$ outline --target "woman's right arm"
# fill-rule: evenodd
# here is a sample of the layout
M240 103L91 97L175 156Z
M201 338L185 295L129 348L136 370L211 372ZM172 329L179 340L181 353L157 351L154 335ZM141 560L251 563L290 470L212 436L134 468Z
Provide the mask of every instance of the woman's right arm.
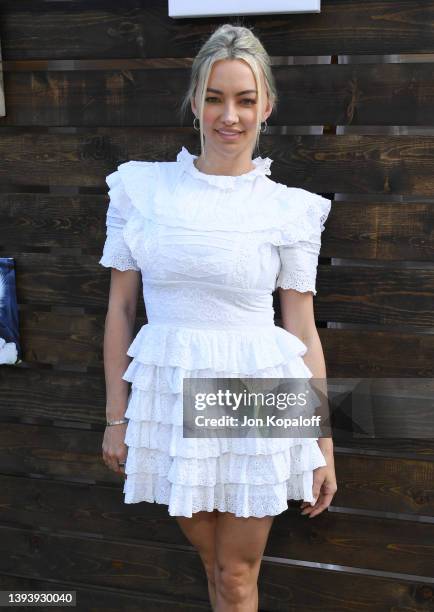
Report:
M140 285L140 273L134 270L120 271L112 268L108 308L106 316L103 351L106 388L106 416L108 420L119 419L123 418L127 407L128 387L129 383L121 378L131 359L127 354L127 349L131 343L136 316L138 294Z
M137 308L137 302L140 284L140 272L133 270L120 271L112 267L108 308L105 323L104 342L103 346L106 393L106 420L117 420L123 418L127 408L127 404L129 383L121 378L127 368L131 359L127 354L127 350L132 340ZM110 469L123 474L123 469L119 468L118 461L125 461L126 451L124 440L126 424L107 426L103 443L103 453L104 459Z

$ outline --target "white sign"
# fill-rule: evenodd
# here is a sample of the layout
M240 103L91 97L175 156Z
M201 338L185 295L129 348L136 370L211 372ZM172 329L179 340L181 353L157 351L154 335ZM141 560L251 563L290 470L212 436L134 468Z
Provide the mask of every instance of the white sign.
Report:
M321 11L321 0L267 0L266 4L263 0L206 0L202 2L198 0L169 0L169 17L200 17L223 16L246 15L255 15L276 14L309 12L318 13Z

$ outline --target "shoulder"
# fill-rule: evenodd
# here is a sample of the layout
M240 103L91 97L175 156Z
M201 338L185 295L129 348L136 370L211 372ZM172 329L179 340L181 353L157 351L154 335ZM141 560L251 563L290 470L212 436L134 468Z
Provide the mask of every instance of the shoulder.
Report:
M126 189L128 185L143 179L146 175L150 180L156 173L156 165L159 162L153 162L133 160L132 160L119 164L116 169L106 176L105 180L109 188L112 189L122 188Z
M143 180L148 186L150 181L163 181L172 179L177 171L177 163L168 161L153 161L131 160L117 165L117 169L106 177L106 181L109 186L113 183L122 181L125 185L140 182L143 188Z
M309 191L303 188L286 186L280 183L280 190L278 194L278 198L283 209L288 209L290 212L320 220L322 224L327 218L331 209L331 200L314 192Z

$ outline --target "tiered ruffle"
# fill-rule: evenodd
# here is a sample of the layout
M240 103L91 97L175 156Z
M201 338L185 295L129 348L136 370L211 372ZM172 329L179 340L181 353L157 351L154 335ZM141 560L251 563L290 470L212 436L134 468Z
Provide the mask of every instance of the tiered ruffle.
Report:
M278 378L310 377L311 373L301 358L307 347L296 337L279 327L256 330L221 330L188 328L166 325L146 324L139 332L127 353L134 358L122 377L133 384L126 414L129 419L125 441L128 446L124 491L126 504L144 501L166 504L170 515L192 516L193 512L218 510L232 512L238 517L276 515L287 509L287 499L302 499L312 501L313 469L327 464L315 438L267 438L255 437L233 438L182 438L182 384L185 377L230 378L234 376Z

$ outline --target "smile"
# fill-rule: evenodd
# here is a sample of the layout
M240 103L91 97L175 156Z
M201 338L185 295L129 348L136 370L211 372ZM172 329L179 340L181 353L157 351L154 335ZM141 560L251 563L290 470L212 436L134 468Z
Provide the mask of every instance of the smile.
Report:
M223 130L216 130L217 132L223 139L228 140L234 140L238 138L239 138L242 133L243 132L227 132Z

